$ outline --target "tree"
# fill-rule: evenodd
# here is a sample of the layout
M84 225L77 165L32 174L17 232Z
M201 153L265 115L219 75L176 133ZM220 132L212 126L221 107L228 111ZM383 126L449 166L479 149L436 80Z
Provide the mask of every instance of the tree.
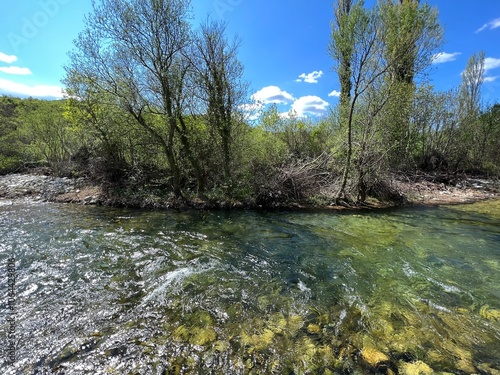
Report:
M225 184L230 184L232 173L232 150L236 128L239 123L236 114L246 95L246 84L242 82L243 68L237 57L238 48L241 42L236 38L231 44L225 36L226 28L226 23L210 20L202 23L198 33L195 37L191 51L191 64L193 71L193 87L192 96L198 98L200 105L197 111L205 116L214 144L218 145L218 151L221 155L223 170L223 179Z
M462 75L462 81L459 88L459 117L460 133L462 149L460 155L457 166L479 168L484 150L481 149L482 143L481 126L479 120L481 109L481 88L484 81L484 75L485 71L484 66L485 55L483 51L471 56Z
M351 5L348 14L341 9L336 11L337 17L333 25L332 37L329 49L330 53L336 62L336 68L341 84L347 84L347 68L350 73L349 88L340 88L345 92L343 101L341 101L341 123L346 124L347 132L347 149L345 162L339 190L336 199L345 199L346 188L350 170L353 153L353 130L356 110L358 106L358 101L365 92L372 84L386 73L388 68L387 64L383 57L383 52L378 35L380 26L377 19L377 13L373 10L365 10L363 1L359 1ZM337 9L341 8L344 4L341 0L337 5Z
M475 117L480 111L481 93L481 88L484 81L484 76L485 70L484 66L485 60L485 53L483 51L472 55L468 60L467 65L462 75L462 81L460 87L460 107L461 116L464 118L471 116Z
M81 138L81 148L72 156L80 172L104 185L114 186L126 183L128 179L138 179L136 175L144 175L146 165L152 165L155 161L153 153L157 153L156 143L150 141L149 134L142 131L130 114L113 104L114 100L113 96L104 92L87 92L85 96L79 99L69 98L66 102L65 116L79 131Z
M412 105L416 88L415 78L431 64L433 57L442 43L443 37L443 31L439 23L437 10L426 3L422 4L417 0L381 0L378 6L382 26L380 30L385 52L385 56L389 66L387 77L388 84L392 86L393 95L387 106L384 116L386 116L386 143L392 147L390 156L391 164L398 168L404 168L411 160L411 154L416 135L410 121Z
M88 90L95 90L109 93L114 99L114 104L128 112L134 119L161 147L168 161L173 192L177 197L181 196L181 177L175 145L175 137L179 129L179 115L183 113L183 91L185 69L183 52L190 42L190 27L188 21L190 14L188 0L103 0L98 4L93 2L93 13L87 17L85 30L81 32L75 43L76 49L70 53L70 63L66 68L66 84L70 95L83 98Z
M420 7L418 1L404 0L396 3L392 0L381 0L377 6L369 10L364 8L364 1L350 2L339 0L335 12L335 20L332 26L332 35L329 50L336 63L335 67L341 84L340 121L347 133L347 145L346 156L337 199L345 198L351 165L354 159L358 175L358 189L365 189L365 171L371 169L372 160L382 161L382 157L410 149L410 132L409 113L414 87L414 77L431 64L434 53L441 40L442 31L437 21L437 12L425 4ZM385 134L385 145L375 138L375 133ZM401 102L406 103L401 110ZM383 145L384 149L374 149ZM361 198L366 194L358 194Z
M49 166L56 174L63 175L72 173L71 169L70 160L72 155L79 146L79 141L77 132L66 119L64 116L64 101L46 101L29 98L23 101L22 105L19 111L20 130L25 139L29 141L29 150L38 163Z
M415 159L419 168L431 171L448 169L459 153L460 141L458 137L458 125L459 121L458 110L458 91L454 89L444 92L435 92L432 86L420 86L417 91L413 103L412 115L411 120L418 136L414 146Z
M497 177L500 173L500 158L498 150L500 149L500 104L497 103L490 106L483 111L480 117L481 132L482 136L480 139L479 148L482 152L481 158L483 170L489 173L497 174Z
M352 86L351 79L351 63L353 52L353 41L349 39L353 38L353 31L351 30L353 26L350 22L349 15L353 6L354 0L338 0L337 5L334 11L335 18L335 22L332 26L332 30L335 30L339 33L334 37L332 32L332 41L329 47L329 51L334 57L338 59L338 65L337 70L341 88L340 97L341 109L349 107ZM337 51L334 42L342 44L342 48ZM343 35L339 35L342 29Z
M29 140L22 136L20 130L20 123L18 115L19 109L22 105L21 99L2 96L0 99L0 174L10 172L22 168L25 162L31 161L27 154L27 144Z

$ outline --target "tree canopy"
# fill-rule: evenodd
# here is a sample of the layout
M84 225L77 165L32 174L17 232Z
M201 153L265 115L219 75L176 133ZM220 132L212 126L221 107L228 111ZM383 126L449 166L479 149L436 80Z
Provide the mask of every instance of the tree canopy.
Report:
M95 3L69 57L64 82L68 95L63 101L49 101L0 97L0 173L9 173L33 167L44 167L59 175L85 176L102 185L111 195L151 202L185 199L222 202L249 202L255 205L277 205L288 202L333 203L351 204L364 201L370 196L382 199L397 199L397 193L391 187L392 178L413 173L444 173L455 176L466 172L500 176L499 144L500 128L498 104L482 102L481 89L484 79L484 52L473 54L463 72L461 86L446 92L437 92L424 76L443 40L443 30L438 21L438 11L426 2L411 0L381 0L369 9L362 0L337 0L332 13L331 36L328 50L341 87L339 104L324 118L280 114L276 105L263 109L256 120L250 121L246 109L250 100L238 51L242 39L227 36L227 24L208 18L196 27L188 0L103 0Z

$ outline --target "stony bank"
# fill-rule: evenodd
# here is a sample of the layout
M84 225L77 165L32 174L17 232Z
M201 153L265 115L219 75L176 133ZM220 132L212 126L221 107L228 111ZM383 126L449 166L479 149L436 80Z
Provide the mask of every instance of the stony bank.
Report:
M25 199L36 201L83 204L153 208L191 207L200 209L221 208L263 208L247 203L208 202L198 199L182 201L169 201L153 195L146 197L117 197L103 191L103 189L84 178L76 178L58 177L36 174L10 174L0 176L0 199L8 200ZM500 181L483 178L463 178L458 181L444 181L438 176L422 175L412 178L397 176L392 180L392 187L402 198L400 202L382 202L372 199L367 203L360 206L355 205L351 207L339 206L332 204L317 205L300 202L293 202L287 207L296 208L373 208L402 205L423 205L460 204L492 199L500 199ZM288 206L279 206L285 208Z

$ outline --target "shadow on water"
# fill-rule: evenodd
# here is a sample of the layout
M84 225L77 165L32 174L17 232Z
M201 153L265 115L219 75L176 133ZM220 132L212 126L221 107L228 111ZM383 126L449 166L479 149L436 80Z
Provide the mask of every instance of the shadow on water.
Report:
M21 203L0 206L0 260L3 265L12 252L16 258L16 364L7 368L6 358L0 358L7 374L43 372L61 374L211 373L218 374L274 373L279 374L420 373L493 373L500 371L500 204L483 204L449 207L347 212L171 212ZM0 276L0 287L7 288L7 275ZM3 315L0 322L3 333L8 323Z

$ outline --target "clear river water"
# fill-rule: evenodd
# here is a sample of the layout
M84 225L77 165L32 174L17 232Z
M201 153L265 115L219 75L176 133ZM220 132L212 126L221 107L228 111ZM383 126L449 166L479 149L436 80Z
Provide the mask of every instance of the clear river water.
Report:
M2 374L359 374L371 373L402 374L454 373L500 374L500 200L467 205L345 212L152 211L0 200L0 366Z

